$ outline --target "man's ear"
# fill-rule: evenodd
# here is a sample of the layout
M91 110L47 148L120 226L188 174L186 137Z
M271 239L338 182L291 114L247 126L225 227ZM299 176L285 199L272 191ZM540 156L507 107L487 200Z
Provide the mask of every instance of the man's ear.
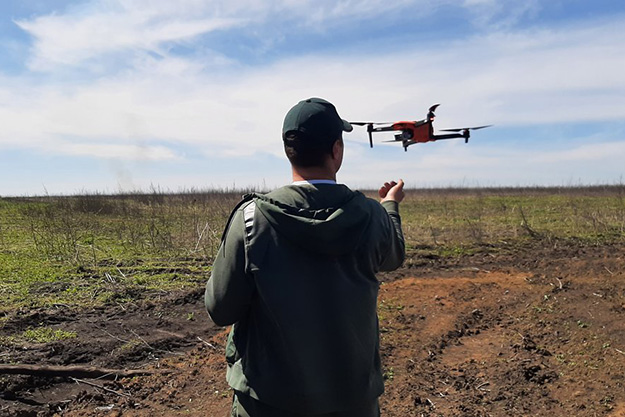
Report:
M332 152L333 159L338 159L339 157L342 158L344 149L344 144L342 138L339 138L339 139L335 141L333 145Z

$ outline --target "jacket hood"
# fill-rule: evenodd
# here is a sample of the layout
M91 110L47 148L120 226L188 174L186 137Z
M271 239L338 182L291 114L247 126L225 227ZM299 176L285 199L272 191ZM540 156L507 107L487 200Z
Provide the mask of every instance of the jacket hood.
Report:
M257 195L255 200L257 209L269 223L276 232L294 244L310 251L337 256L350 252L357 247L370 220L370 212L367 208L368 200L362 193L353 191L344 185L318 184L316 185L292 186L283 187L267 195Z

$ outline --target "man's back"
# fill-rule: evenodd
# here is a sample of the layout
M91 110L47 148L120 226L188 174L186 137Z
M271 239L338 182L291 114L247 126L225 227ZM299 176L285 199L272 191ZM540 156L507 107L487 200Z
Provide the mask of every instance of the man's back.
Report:
M268 404L301 413L323 413L358 406L363 400L374 399L383 392L383 382L380 369L376 307L378 287L375 272L396 269L403 260L404 248L396 202L386 202L385 207L342 185L320 184L283 187L242 206L234 217L214 266L213 277L207 284L206 303L213 319L220 324L235 324L228 343L228 381L234 389Z

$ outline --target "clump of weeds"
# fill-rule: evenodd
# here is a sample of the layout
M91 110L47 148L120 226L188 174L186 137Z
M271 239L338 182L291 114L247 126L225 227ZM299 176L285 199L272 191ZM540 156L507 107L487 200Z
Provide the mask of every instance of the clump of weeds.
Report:
M38 343L47 343L64 340L73 339L77 337L77 333L76 332L61 330L63 329L55 329L48 327L39 327L35 328L31 328L26 330L21 334L20 338L25 340L29 342Z

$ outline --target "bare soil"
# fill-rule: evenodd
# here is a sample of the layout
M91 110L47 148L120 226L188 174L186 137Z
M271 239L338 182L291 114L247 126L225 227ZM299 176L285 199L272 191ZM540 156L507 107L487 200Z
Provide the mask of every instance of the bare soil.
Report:
M574 241L541 240L517 244L478 247L472 254L450 258L433 256L431 248L413 248L403 269L381 276L380 305L381 347L387 389L380 402L383 416L625 416L625 247L621 245L593 246ZM152 369L168 373L109 381L21 376L0 376L0 416L227 416L232 396L225 382L224 345L228 329L212 325L203 309L202 287L193 292L173 295L154 294L138 302L79 312L60 305L52 309L17 312L3 323L0 335L10 335L41 324L77 333L77 338L53 343L5 346L0 354L0 363L84 365L131 369Z

